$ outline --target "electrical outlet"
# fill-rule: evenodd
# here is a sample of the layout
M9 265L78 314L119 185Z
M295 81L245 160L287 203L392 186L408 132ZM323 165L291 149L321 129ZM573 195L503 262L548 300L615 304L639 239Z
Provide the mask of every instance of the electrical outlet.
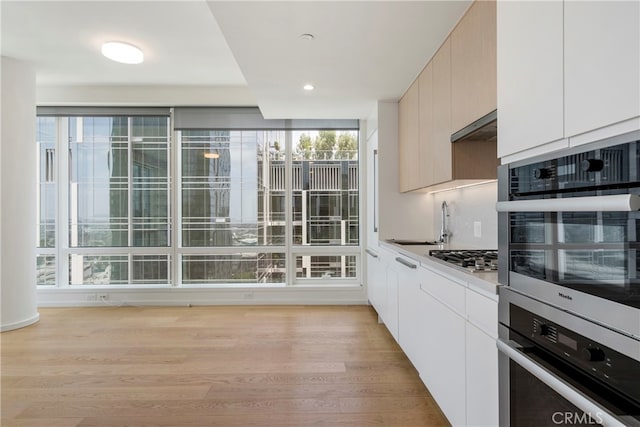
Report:
M97 294L89 294L86 296L86 300L89 301L97 301Z
M481 238L482 234L481 227L481 222L479 221L474 221L473 226L473 233L475 238Z
M101 293L97 294L97 300L101 301L105 301L109 299L109 294L107 293Z
M243 298L246 300L249 299L253 299L254 295L253 292L246 292L243 294Z

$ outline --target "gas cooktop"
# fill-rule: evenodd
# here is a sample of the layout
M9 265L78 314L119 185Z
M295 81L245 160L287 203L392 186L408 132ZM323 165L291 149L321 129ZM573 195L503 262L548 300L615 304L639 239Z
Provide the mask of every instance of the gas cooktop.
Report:
M429 255L435 258L463 269L472 272L494 271L498 269L498 254L497 250L485 250L430 250Z

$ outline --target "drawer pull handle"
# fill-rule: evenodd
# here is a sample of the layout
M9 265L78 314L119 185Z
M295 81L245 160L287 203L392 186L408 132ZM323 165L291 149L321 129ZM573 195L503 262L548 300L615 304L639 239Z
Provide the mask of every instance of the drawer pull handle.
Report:
M407 267L412 269L416 269L417 267L416 265L409 262L400 257L396 257L395 260L401 264L402 264Z

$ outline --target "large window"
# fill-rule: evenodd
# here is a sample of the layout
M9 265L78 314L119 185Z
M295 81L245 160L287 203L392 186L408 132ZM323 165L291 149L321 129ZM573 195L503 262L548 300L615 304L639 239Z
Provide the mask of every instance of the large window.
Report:
M235 286L272 286L276 285L357 283L359 276L359 187L358 132L354 129L312 129L299 130L239 129L235 126L182 126L173 132L169 115L103 114L38 116L39 180L39 238L36 263L38 284L42 286Z
M171 283L170 129L168 116L119 116L89 116L37 117L38 141L40 156L39 220L40 234L37 262L38 283L42 285L167 285Z

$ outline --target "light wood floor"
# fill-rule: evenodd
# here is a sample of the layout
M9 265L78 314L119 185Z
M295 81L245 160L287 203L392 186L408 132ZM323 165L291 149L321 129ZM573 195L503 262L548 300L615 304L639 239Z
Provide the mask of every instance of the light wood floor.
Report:
M1 426L312 426L442 426L448 423L419 379L418 374L369 306L297 306L257 307L72 308L40 309L41 321L33 326L1 334Z

